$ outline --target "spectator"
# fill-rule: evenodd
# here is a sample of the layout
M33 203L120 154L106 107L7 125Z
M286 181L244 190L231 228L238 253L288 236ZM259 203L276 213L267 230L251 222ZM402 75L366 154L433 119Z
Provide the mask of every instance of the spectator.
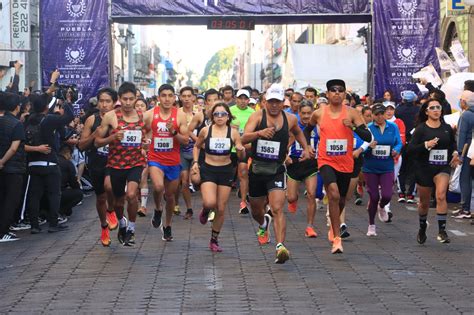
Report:
M72 148L67 145L63 145L60 150L58 158L59 166L61 174L61 190L60 209L59 214L63 216L70 216L72 213L72 208L82 201L83 197L83 193L81 189L78 182L76 169L74 165L71 160L72 158Z

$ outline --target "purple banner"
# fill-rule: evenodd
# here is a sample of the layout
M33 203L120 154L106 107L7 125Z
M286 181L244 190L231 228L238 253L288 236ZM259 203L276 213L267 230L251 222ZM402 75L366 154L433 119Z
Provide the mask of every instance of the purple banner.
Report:
M280 14L284 15L295 14L335 14L337 15L370 14L370 0L289 0L284 1L274 0L198 0L176 1L150 0L146 1L140 0L112 0L112 17L136 17L159 16L219 15L271 15Z
M396 99L400 99L400 92L404 90L412 90L417 92L418 90L412 79L412 74L431 63L437 66L437 58L435 48L439 46L439 24L440 14L439 1L403 0L373 0L374 18L374 32L375 94L376 98L382 98L384 90L391 90Z
M108 5L106 0L67 0L63 1L51 0L40 0L41 45L41 57L42 79L43 86L49 86L50 74L57 68L60 72L59 84L72 85L77 85L79 93L79 99L77 103L83 105L87 103L89 98L95 96L99 88L109 85L108 65L109 59Z

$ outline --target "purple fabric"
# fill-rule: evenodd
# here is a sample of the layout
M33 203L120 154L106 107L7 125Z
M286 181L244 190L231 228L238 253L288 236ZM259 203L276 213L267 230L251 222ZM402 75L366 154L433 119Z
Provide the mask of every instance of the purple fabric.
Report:
M108 11L107 0L83 1L70 1L40 0L41 50L42 86L49 86L50 75L55 69L59 69L61 76L58 80L58 84L77 85L80 99L77 103L83 105L87 103L89 98L95 96L99 88L109 85L109 71L108 67L109 51Z
M439 26L440 14L439 1L397 0L398 1L373 0L374 25L374 46L375 52L374 56L375 70L375 99L382 98L384 90L389 89L393 92L396 98L400 99L400 92L404 90L418 91L412 79L411 75L430 63L438 68L437 56L434 48L439 46Z
M388 173L379 174L371 173L363 173L366 182L366 186L369 197L368 211L369 213L369 224L373 225L375 217L379 203L382 208L390 202L392 196L394 180L394 175L393 171Z

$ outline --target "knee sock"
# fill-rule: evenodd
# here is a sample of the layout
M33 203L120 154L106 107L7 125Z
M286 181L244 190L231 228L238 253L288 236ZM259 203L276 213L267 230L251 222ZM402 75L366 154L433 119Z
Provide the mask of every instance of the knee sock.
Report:
M212 230L211 235L211 242L215 242L216 243L220 232L218 231Z
M149 189L147 188L142 188L141 190L140 188L141 200L141 207L146 207L149 193Z
M447 214L437 214L437 218L439 230L439 232L445 231L446 227L446 220Z
M419 215L419 223L420 229L426 230L427 226L427 215Z

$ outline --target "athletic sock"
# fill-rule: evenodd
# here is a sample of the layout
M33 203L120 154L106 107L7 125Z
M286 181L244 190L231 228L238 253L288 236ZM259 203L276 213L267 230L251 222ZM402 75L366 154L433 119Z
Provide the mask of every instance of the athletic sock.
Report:
M280 247L284 246L283 243L278 243L276 246L276 250L279 250Z
M261 226L260 224L260 228L265 229L267 228L267 221L264 217L264 222Z
M446 227L446 222L447 214L437 214L437 218L439 230L439 232L445 231Z
M218 231L212 230L211 235L211 242L217 243L218 237L220 232Z
M119 227L122 228L127 226L127 219L126 221L125 217L122 217L119 221Z
M420 229L426 230L427 226L427 215L419 215L419 221Z
M149 189L147 188L142 188L141 190L140 188L141 200L141 207L146 207L149 193Z
M135 230L135 222L132 222L130 221L127 227L127 230L134 232Z
M187 211L188 213L192 213L193 212L192 208L188 208Z

